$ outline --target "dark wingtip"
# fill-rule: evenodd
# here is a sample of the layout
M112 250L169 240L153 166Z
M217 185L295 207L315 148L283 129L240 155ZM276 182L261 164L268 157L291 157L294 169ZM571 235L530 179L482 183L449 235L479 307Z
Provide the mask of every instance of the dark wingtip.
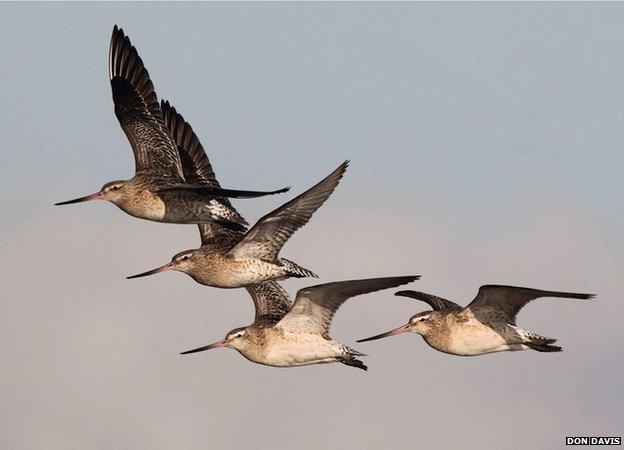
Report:
M289 186L282 188L272 191L268 191L261 193L265 196L268 195L272 195L284 193L290 191L291 187Z
M563 294L558 296L563 297L578 299L589 300L595 298L596 296L595 294L579 293L561 293Z
M121 38L125 37L125 36L124 32L122 28L116 24L115 24L113 28L111 39L111 44L113 40L115 40L119 35Z
M578 299L582 299L587 300L595 298L596 296L595 294L581 293L555 293L560 295L557 296L564 297Z
M409 290L401 290L403 291L398 291L393 294L396 296L407 296L412 293L416 292L417 291Z
M409 278L413 281L415 281L421 279L421 275L412 275L405 278Z

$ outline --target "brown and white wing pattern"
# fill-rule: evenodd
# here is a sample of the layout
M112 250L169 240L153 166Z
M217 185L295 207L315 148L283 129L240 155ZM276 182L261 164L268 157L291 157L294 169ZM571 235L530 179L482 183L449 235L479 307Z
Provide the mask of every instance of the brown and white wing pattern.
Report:
M417 280L420 276L403 276L399 277L391 277L344 281L328 283L305 288L298 291L295 301L290 311L276 326L293 333L305 333L327 335L332 320L335 313L344 302L351 297L385 289L396 287Z
M255 316L254 325L273 325L283 318L291 308L292 303L288 294L276 281L270 281L259 284L251 285L245 287L251 296L253 300L255 308Z
M399 291L394 294L396 296L400 296L407 297L415 299L420 300L430 305L432 309L436 311L453 310L458 310L463 308L459 305L446 299L422 292L415 291L411 290L405 290L403 291Z
M553 297L577 299L588 299L593 298L594 294L574 293L551 291L520 287L500 285L485 285L481 286L476 297L466 308L478 317L483 312L489 310L497 310L503 313L510 324L514 325L517 313L528 303L533 300L542 297Z
M199 139L193 130L190 124L184 120L183 116L167 101L161 99L161 104L160 108L162 112L164 122L178 148L184 176L187 183L194 185L202 185L219 188L221 187L216 178L214 171L207 155ZM223 199L228 205L230 200Z
M345 161L329 175L307 191L263 217L248 231L243 239L231 252L236 258L256 258L268 260L275 260L281 248L294 232L308 222L314 212L324 203L334 190L343 176L348 166L349 161Z
M134 153L137 172L157 173L159 178L170 178L175 181L182 181L182 168L176 147L171 137L164 126L156 94L148 73L135 48L121 29L115 26L112 34L109 51L109 75L116 115L124 132L129 140Z

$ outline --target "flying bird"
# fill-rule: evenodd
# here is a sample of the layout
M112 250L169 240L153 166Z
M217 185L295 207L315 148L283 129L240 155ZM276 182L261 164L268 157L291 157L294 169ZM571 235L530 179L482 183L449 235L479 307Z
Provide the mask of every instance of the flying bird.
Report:
M194 353L221 347L233 348L250 361L267 366L288 367L337 362L367 371L367 366L357 358L365 355L347 346L334 341L328 335L331 322L338 308L348 299L355 296L403 285L419 279L418 275L333 282L305 288L298 291L294 304L291 305L287 293L276 284L257 285L247 288L253 298L255 307L255 319L252 325L235 329L229 332L223 340L198 348L181 353L184 354Z
M129 279L147 276L170 270L177 270L187 274L200 284L224 288L237 288L272 280L280 280L292 277L317 277L314 273L287 259L278 257L279 251L295 231L307 223L313 214L327 199L336 187L348 167L347 160L328 176L307 191L263 217L246 233L221 226L217 223L200 224L201 248L180 252L172 258L171 262L155 269L128 277ZM163 110L167 125L185 164L185 176L190 179L197 185L218 188L218 184L205 151L191 127L177 111L167 102L163 102L161 106Z
M173 139L167 129L149 74L135 48L121 28L114 26L109 51L109 73L115 112L120 124L130 143L134 154L136 173L132 179L108 182L97 193L55 204L63 205L95 200L108 200L130 215L153 221L173 223L200 223L208 221L216 221L240 230L245 228L246 223L224 198L252 198L285 192L288 188L267 192L223 189L219 187L197 186L184 177L183 164Z
M562 348L551 344L557 341L516 326L516 315L529 302L540 297L553 297L577 299L593 299L593 294L570 293L500 285L485 285L480 287L476 298L466 307L462 307L448 300L428 294L409 290L398 292L394 295L418 299L430 305L433 310L418 313L411 317L407 324L387 332L357 341L361 342L374 340L407 332L416 333L422 335L426 343L438 351L459 356L473 356L502 351L513 351L530 349L542 352L559 352Z

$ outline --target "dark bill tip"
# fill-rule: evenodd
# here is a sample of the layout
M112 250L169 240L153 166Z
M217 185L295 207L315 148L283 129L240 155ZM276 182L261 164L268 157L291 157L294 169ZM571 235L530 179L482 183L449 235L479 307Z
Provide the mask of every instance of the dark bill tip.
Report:
M54 205L56 206L72 204L84 202L94 200L102 199L102 193L100 190L100 192L70 200L56 203Z
M182 352L179 354L183 355L200 352L208 350L215 348L223 347L227 344L226 340L222 340L215 343L204 346L194 349Z
M141 273L134 275L125 277L127 278L125 279L131 279L143 277L166 271L171 269L173 265L173 263L169 263L165 265L158 268Z

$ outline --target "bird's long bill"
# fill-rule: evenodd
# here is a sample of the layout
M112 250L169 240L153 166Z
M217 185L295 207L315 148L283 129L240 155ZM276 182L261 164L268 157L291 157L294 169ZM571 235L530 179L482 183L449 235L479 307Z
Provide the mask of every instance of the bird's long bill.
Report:
M384 333L379 334L374 336L358 340L356 341L359 342L363 342L375 340L387 337L392 336L406 332L407 332L411 329L410 328L409 324L405 325L397 328Z
M128 279L143 277L155 274L169 270L173 269L173 262L169 263L155 269L151 270L138 274L126 277Z
M182 355L187 354L205 351L208 350L215 348L225 347L227 344L227 340L225 339L215 343L201 347L187 351L181 353Z
M55 202L55 206L72 204L89 201L94 200L103 199L103 195L102 190L98 192L93 194L62 202L56 203Z

